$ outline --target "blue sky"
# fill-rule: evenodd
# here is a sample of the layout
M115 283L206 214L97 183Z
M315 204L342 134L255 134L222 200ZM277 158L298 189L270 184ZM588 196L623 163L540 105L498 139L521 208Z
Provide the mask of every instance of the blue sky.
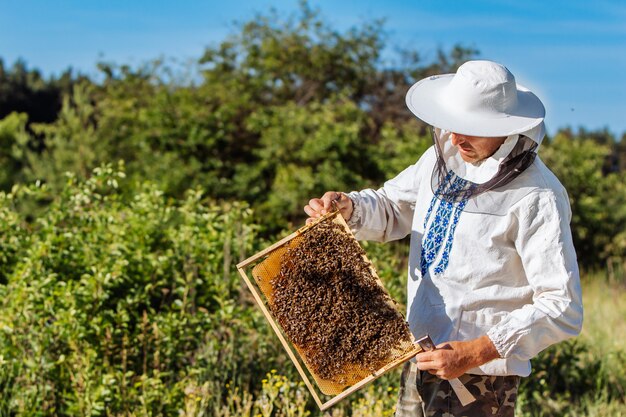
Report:
M448 49L457 43L477 48L481 58L500 61L514 73L519 83L531 88L545 103L547 110L546 123L550 134L563 127L595 129L607 128L619 137L626 132L626 2L619 0L552 0L499 1L393 0L374 1L360 0L310 0L310 5L319 9L325 20L340 31L373 19L384 18L390 48L396 46L416 49L427 59L434 56L438 48ZM56 74L69 67L90 75L96 74L95 64L100 60L136 65L161 57L183 62L200 57L206 45L215 45L235 30L234 21L243 22L272 7L285 16L299 8L297 0L175 1L153 0L98 1L0 0L0 56L8 66L20 57L32 68L38 68L46 74Z

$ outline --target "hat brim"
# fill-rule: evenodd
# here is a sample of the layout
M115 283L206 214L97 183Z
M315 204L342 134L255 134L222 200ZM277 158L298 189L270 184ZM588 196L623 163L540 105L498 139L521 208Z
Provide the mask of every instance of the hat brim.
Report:
M455 108L444 101L443 92L455 74L444 74L423 79L412 86L407 93L406 102L410 111L421 120L433 126L453 132L471 136L490 137L506 136L525 132L539 125L545 117L545 109L539 98L523 86L517 84L517 107L505 113L477 113Z

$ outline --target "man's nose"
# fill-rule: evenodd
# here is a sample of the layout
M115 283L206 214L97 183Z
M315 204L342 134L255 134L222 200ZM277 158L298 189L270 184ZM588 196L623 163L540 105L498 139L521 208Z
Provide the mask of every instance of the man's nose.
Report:
M465 141L465 137L463 135L452 132L451 133L451 144L452 142L453 146L456 146Z

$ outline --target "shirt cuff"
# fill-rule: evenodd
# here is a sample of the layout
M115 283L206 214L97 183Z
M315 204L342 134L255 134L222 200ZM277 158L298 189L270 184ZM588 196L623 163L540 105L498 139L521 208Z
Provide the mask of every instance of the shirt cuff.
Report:
M496 349L502 358L508 358L513 352L513 351L524 335L528 334L529 330L524 330L515 332L506 326L499 325L492 328L487 332L487 336L490 338Z

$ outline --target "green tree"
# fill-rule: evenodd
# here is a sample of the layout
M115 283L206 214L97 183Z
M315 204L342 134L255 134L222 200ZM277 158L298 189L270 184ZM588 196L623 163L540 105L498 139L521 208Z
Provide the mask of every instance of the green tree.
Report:
M569 131L562 131L555 136L554 140L542 147L540 154L568 191L572 210L572 232L579 260L583 266L592 267L603 266L610 255L622 256L626 255L626 248L624 240L624 232L626 228L626 197L625 174L621 172L605 172L606 161L611 152L610 144L601 144L592 137L573 137Z
M2 59L0 59L0 120L13 112L27 113L30 123L50 123L56 120L57 115L61 108L62 96L71 91L73 85L78 82L85 82L87 78L81 75L74 75L71 69L66 70L58 77L51 76L46 80L38 69L29 69L24 60L17 60L10 68L6 68Z
M221 207L205 199L200 190L190 190L182 200L171 201L153 184L143 182L132 195L123 194L119 188L126 179L123 170L103 165L85 181L69 176L64 187L45 212L32 224L15 208L21 199L49 198L46 186L16 186L11 193L0 193L0 334L0 411L12 415L88 415L117 414L141 411L144 415L177 413L197 387L218 384L219 389L232 380L242 387L259 381L250 379L259 373L260 355L275 357L274 347L268 347L255 328L260 315L240 296L240 278L233 267L251 251L254 232L247 207L238 203ZM244 344L257 346L256 351L242 352L237 348Z
M64 176L65 172L72 172L84 179L103 157L106 158L102 151L102 144L98 139L96 133L94 106L91 101L89 91L92 87L87 83L75 86L71 96L66 96L63 100L63 105L56 122L51 124L35 124L32 129L43 138L44 149L41 153L29 152L27 172L30 178L42 180L49 184L53 189L60 190L65 181Z
M14 184L21 182L25 180L23 169L27 158L28 147L32 139L26 128L28 118L26 114L21 113L12 113L3 119L0 119L0 168L0 190L9 191Z

